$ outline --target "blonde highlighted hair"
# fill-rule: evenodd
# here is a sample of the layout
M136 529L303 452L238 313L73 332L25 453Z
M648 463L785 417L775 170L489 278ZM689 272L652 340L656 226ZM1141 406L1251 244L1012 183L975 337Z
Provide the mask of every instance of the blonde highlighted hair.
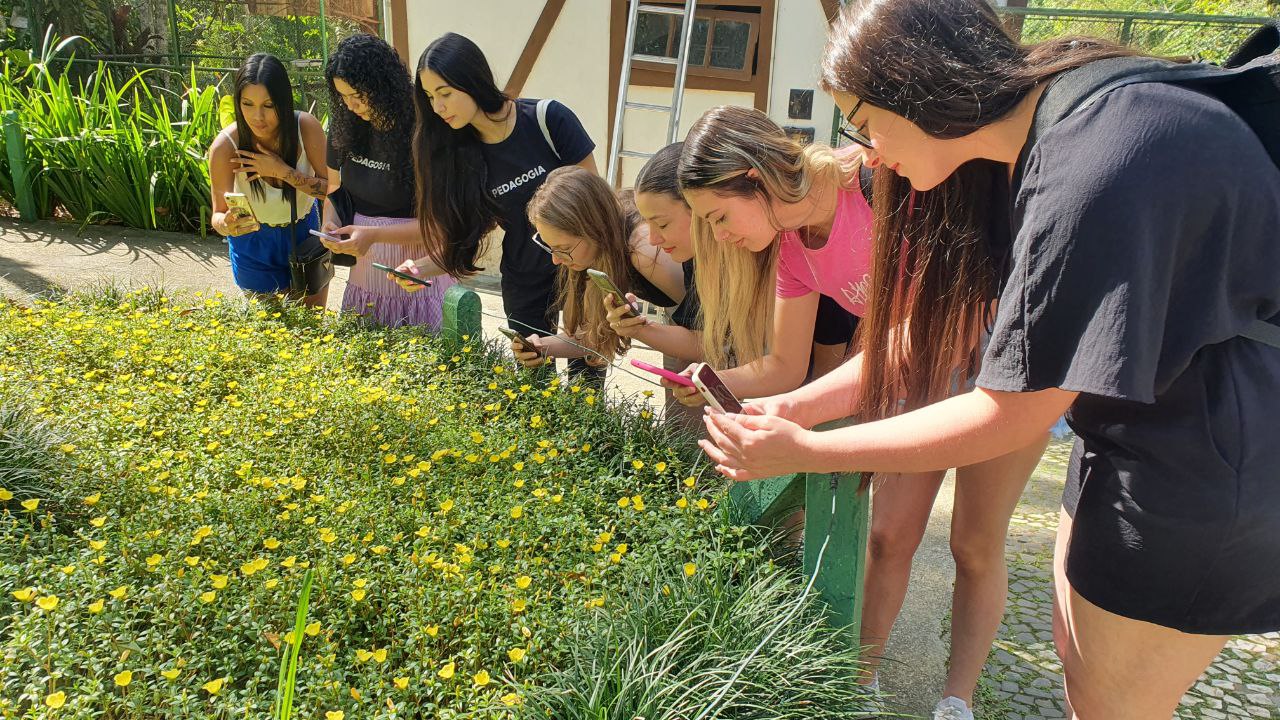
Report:
M632 203L623 203L606 181L594 173L577 166L567 166L552 171L527 206L527 215L531 223L553 227L567 234L593 244L596 249L595 266L606 273L620 291L629 293L633 275L631 237L642 222ZM573 270L561 264L557 277L557 286L564 318L564 330L579 343L596 351L610 360L628 351L631 341L616 335L608 323L602 293L588 278L586 272ZM600 358L589 357L587 361L597 364Z
M724 105L708 111L691 128L685 140L678 172L681 191L709 190L720 196L758 198L764 205L775 231L784 231L773 215L772 201L796 204L814 192L832 192L857 186L858 157L838 155L829 145L802 145L786 135L783 129L758 110ZM704 218L694 217L692 228L696 265L695 276L703 313L703 346L708 362L717 367L749 363L769 353L779 245L776 241L760 254L718 242ZM759 179L747 176L754 169Z

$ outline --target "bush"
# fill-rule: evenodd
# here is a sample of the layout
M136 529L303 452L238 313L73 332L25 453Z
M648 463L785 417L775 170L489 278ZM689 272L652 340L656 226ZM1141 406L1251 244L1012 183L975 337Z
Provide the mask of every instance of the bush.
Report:
M591 390L514 371L495 351L473 340L454 347L413 330L371 330L348 318L291 307L283 310L212 296L169 297L153 290L82 297L0 310L0 403L24 399L34 416L68 435L60 451L70 464L55 494L72 500L53 512L0 502L0 587L13 588L0 599L0 717L214 718L270 716L283 650L302 642L295 707L299 717L518 717L540 706L531 701L582 685L587 658L607 658L606 637L638 643L641 632L680 638L680 669L652 689L703 686L686 703L705 697L759 633L762 617L783 618L801 593L795 576L771 564L763 537L729 524L716 509L725 486L697 471L691 446L676 443L642 414L608 406ZM728 695L736 717L793 717L793 711L767 707L781 698L828 708L833 698L856 698L850 655L833 653L835 635L809 610L788 623ZM290 636L298 588L307 569L315 578L304 636ZM794 687L759 687L787 668ZM634 692L627 703L656 702ZM660 582L671 594L646 592Z

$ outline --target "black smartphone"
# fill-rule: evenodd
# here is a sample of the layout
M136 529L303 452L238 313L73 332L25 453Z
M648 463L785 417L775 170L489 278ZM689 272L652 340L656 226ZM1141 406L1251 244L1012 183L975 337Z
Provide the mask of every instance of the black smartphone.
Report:
M432 280L408 274L382 264L374 262L370 264L374 269L386 272L396 277L427 287L434 285Z
M633 315L639 315L638 309L627 301L625 296L612 282L606 273L595 269L589 269L586 271L590 280L599 288L607 294L612 294L615 298L617 304L628 307Z
M542 351L538 348L530 343L527 339L512 329L507 327L498 327L499 332L518 344L522 352L534 352L541 355Z

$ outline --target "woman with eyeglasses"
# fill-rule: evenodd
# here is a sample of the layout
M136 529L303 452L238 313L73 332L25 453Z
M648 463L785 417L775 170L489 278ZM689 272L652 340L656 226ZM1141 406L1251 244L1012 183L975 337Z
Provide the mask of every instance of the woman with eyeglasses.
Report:
M559 310L556 305L555 268L548 253L532 241L533 229L525 212L532 196L556 168L575 165L595 173L594 144L575 114L560 102L509 97L496 86L489 64L480 48L463 35L448 33L430 43L420 56L415 75L417 119L413 148L419 189L417 207L422 236L428 238L426 253L404 262L398 269L411 274L445 273L460 278L479 272L485 237L496 227L502 228L501 285L505 312L512 327L521 333L555 334ZM413 292L414 286L402 280L401 286ZM584 369L579 361L570 368Z
M511 342L517 360L527 367L538 367L551 358L584 358L596 365L609 362L629 348L631 340L616 333L608 321L607 295L586 276L588 268L604 272L619 291L662 307L676 307L686 295L683 267L649 242L649 230L628 196L620 199L607 182L594 173L574 166L554 170L529 202L528 217L535 230L534 241L546 250L558 269L558 299L564 311L564 333L554 336L540 337L531 333L527 340L537 351L523 351L518 342Z
M343 239L322 241L336 255L355 256L341 307L389 328L407 324L440 328L443 295L456 281L445 274L435 278L433 286L413 295L407 295L383 273L372 268L373 263L394 267L407 255L422 255L427 251L415 217L413 164L409 146L413 121L412 89L407 68L393 48L380 38L362 33L342 40L329 60L325 71L332 101L328 159L330 196L325 205L324 230ZM342 218L338 208L347 209L351 216Z
M862 192L856 156L817 146L800 147L761 112L728 107L711 110L690 129L679 171L680 185L693 212L697 284L703 311L704 350L713 363L723 362L726 348L735 353L740 366L719 373L728 387L741 398L763 398L801 388L819 294L828 295L864 322L883 322L883 291L887 279L871 275L876 256L891 248L871 245L874 232L895 210L910 214L915 224L898 227L891 245L914 247L923 236L945 238L954 248L902 267L902 276L937 273L952 263L983 264L997 251L999 226L981 211L941 213L936 205L921 202L909 211L913 196L875 193L876 214ZM1004 542L1012 512L1048 441L1046 431L992 460L959 466L950 545L957 570L952 606L950 659L946 689L934 716L942 718L961 704L968 707L1002 616L1007 588ZM946 470L907 473L885 466L873 479L872 523L865 585L861 643L869 648L867 682L877 687L880 656L906 595L913 556L922 538ZM937 293L911 314L893 317L893 333L910 333L916 318L944 309L959 319L932 337L910 336L920 351L919 362L898 364L877 379L876 389L891 388L894 402L885 412L897 414L928 398L940 398L960 391L974 376L983 314L993 299L974 286ZM857 393L846 392L826 397L832 412L823 421L860 416ZM974 165L946 189L953 192L966 183L992 182L993 167ZM855 141L866 139L857 127L845 128ZM776 277L776 293L761 292ZM746 406L774 409L769 400ZM825 387L821 377L804 387ZM875 184L884 184L884 169Z
M803 428L841 412L828 402L856 391L873 364L848 364L812 386L764 404L768 414L711 417L705 449L724 474L739 480L799 471L928 470L997 457L1045 432L1064 412L1077 437L1066 479L1055 556L1054 636L1064 670L1068 718L1167 719L1231 636L1280 630L1280 450L1274 423L1280 402L1280 350L1264 340L1280 321L1280 173L1249 123L1209 93L1171 84L1135 83L1113 88L1077 111L1048 124L1063 73L1134 52L1099 39L1063 38L1028 47L1009 37L999 16L985 0L853 2L831 29L820 82L871 143L870 161L890 169L919 194L931 195L971 161L991 161L1003 169L1004 193L976 193L946 207L957 212L972 204L1000 207L1014 234L1007 267L963 267L922 279L921 291L972 284L979 273L996 273L1000 296L976 389L899 416L820 434ZM889 349L914 354L896 342Z

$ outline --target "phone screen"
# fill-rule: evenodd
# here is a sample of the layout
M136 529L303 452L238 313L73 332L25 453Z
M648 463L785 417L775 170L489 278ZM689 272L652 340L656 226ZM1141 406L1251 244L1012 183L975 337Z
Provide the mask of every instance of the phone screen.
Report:
M733 413L739 413L743 412L743 406L739 401L710 367L705 364L698 368L695 376L724 412Z

